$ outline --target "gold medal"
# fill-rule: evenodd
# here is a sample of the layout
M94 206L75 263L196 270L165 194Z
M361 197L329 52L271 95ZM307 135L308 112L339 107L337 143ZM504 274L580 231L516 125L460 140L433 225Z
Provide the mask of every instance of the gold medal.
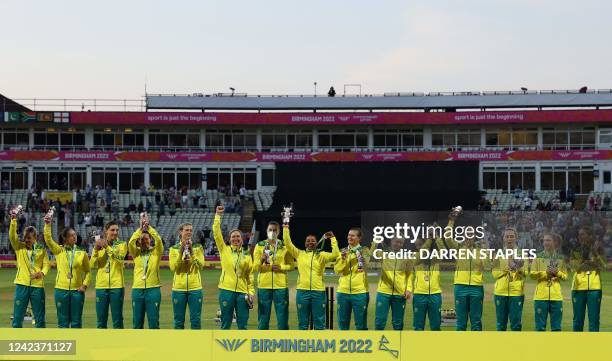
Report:
M142 276L141 279L142 280L146 280L146 274Z

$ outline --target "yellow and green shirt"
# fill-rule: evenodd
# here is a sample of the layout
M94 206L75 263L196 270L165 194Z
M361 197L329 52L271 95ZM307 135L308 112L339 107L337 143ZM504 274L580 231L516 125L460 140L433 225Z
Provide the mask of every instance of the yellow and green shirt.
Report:
M326 264L334 260L338 257L339 253L338 243L336 238L332 236L331 241L332 252L327 252L312 250L299 250L292 242L289 227L284 227L283 232L283 239L287 248L288 253L297 261L298 273L297 289L304 290L325 291L325 285L323 281L323 274L325 270Z
M180 243L177 243L169 249L169 265L172 272L174 272L172 291L190 291L202 289L201 270L204 266L204 255L202 246L198 244L192 245L193 253L188 261L183 260Z
M390 295L398 295L403 296L406 291L411 291L412 288L410 282L414 279L410 277L414 265L411 260L401 259L383 259L381 266L381 273L377 288L377 292ZM372 253L372 254L379 244L373 241L370 248Z
M94 247L90 261L91 268L98 268L95 287L98 289L105 289L124 288L124 260L128 251L127 243L122 241L117 240L111 245L107 245L105 248L98 250Z
M255 272L258 272L257 281L258 288L263 289L279 289L288 288L287 272L293 269L295 265L292 256L287 252L287 248L282 240L276 239L276 244L274 245L267 240L261 241L255 246L253 257L253 268ZM265 264L262 257L267 247L270 253L270 264ZM272 271L272 265L278 265L281 269L277 271Z
M563 301L563 296L561 290L561 286L560 281L568 279L567 271L563 259L559 258L556 254L541 252L532 264L529 276L537 282L534 295L534 300L559 301ZM550 277L547 271L548 268L551 263L557 263L557 277Z
M90 278L90 267L89 258L87 252L75 245L71 247L57 244L52 237L52 228L50 224L44 224L44 238L47 246L55 257L57 272L55 288L65 290L76 290L83 285L88 286Z
M135 231L128 242L128 249L129 253L133 259L134 265L134 276L132 288L137 289L153 288L161 286L159 271L161 258L163 254L163 242L161 237L153 227L149 226L147 230L154 242L154 247L144 252L135 244L142 234L140 227ZM144 274L145 279L142 279Z
M247 293L251 295L255 295L253 270L252 263L252 259L248 251L243 250L242 247L238 247L230 246L225 244L221 228L221 216L215 215L213 226L213 237L220 254L222 271L219 282L218 288L234 292L243 293Z
M24 242L19 241L17 233L17 221L13 218L10 223L9 234L10 243L16 254L17 272L14 282L14 284L39 288L44 287L44 277L39 279L31 279L31 274L41 272L46 276L50 269L49 259L45 248L37 243L33 244L31 250L26 247Z
M603 256L599 255L593 256L589 259L585 259L580 249L575 251L570 254L570 265L574 273L572 283L572 290L580 291L589 290L602 290L601 281L601 272L605 270L606 262Z
M414 268L409 277L409 291L415 294L424 294L429 295L442 293L440 278L440 272L439 261L435 259L431 260L420 258L420 253L418 250L416 254L417 258L414 263ZM430 239L425 241L421 249L429 249L434 241ZM436 247L439 242L436 242Z
M349 247L346 258L343 258L341 254L337 257L334 272L340 276L339 283L338 292L349 294L357 294L368 293L369 290L367 277L367 273L370 257L370 252L369 248L359 245L356 247ZM359 270L357 252L361 253L363 260L363 269Z
M523 260L523 264L522 267L514 271L510 270L509 264L511 260L503 258L501 259L497 259L493 261L492 273L495 280L494 291L494 295L501 296L524 296L524 282L529 272L528 267L528 260Z

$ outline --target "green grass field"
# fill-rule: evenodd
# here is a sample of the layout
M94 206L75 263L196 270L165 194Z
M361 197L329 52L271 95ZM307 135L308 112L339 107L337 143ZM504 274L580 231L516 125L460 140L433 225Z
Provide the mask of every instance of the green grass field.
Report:
M217 328L214 318L218 308L218 297L217 282L220 274L220 270L207 270L203 272L204 286L204 302L202 314L202 328L213 329ZM13 307L14 277L15 269L0 269L0 327L11 327L10 318ZM162 328L172 328L173 313L170 294L172 273L167 269L162 269L162 302L160 316L160 323ZM612 331L612 295L608 292L612 287L611 278L608 273L603 275L604 290L601 313L601 331ZM485 303L483 315L484 330L495 330L495 312L492 296L493 281L489 272L485 290ZM530 331L534 329L534 314L532 297L535 285L533 281L529 280L526 285L526 300L523 312L523 330ZM46 295L47 299L46 308L47 327L57 327L57 319L53 299L53 281L55 277L55 268L47 277ZM87 328L96 328L95 301L95 290L91 288L87 290L83 319L83 326ZM131 296L132 270L128 269L126 273L126 295L124 307L124 322L126 328L131 328L132 324ZM443 308L448 309L453 308L453 299L452 272L444 272L442 276L443 290ZM562 329L570 332L572 325L572 306L570 298L569 282L565 282L563 292L565 297ZM377 277L370 277L370 305L368 313L368 325L371 330L374 326L374 314ZM295 307L295 290L293 287L290 291L290 328L297 329L297 319ZM405 318L405 329L412 330L412 307L408 306ZM250 312L249 329L255 329L257 325L257 315L256 308ZM327 286L337 286L337 276L325 276ZM291 285L296 285L297 271L289 274ZM275 330L276 322L273 314L270 327ZM31 327L30 322L24 322L24 327ZM444 330L453 330L453 327L443 327ZM387 326L390 330L390 318ZM109 326L112 324L109 317ZM186 326L190 325L187 320Z

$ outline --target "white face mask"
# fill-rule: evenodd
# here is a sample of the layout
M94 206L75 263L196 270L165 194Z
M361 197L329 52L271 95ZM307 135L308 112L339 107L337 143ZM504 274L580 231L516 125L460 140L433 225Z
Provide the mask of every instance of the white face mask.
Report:
M268 231L267 234L267 236L269 240L276 239L276 232L272 231Z

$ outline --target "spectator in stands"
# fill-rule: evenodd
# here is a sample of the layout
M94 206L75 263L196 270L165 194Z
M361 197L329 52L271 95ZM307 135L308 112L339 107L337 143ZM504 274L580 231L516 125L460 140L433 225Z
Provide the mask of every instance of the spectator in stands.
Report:
M150 200L148 199L150 198L146 198L145 205L145 211L150 214L152 211L152 204Z
M194 207L198 207L199 205L199 199L203 196L203 192L201 188L198 188L195 193L194 197L193 198L193 205Z
M128 207L128 211L131 212L136 212L136 205L135 205L133 200L131 200L129 205Z
M602 204L601 196L598 193L595 199L595 210L599 210Z
M128 226L133 223L130 213L125 213L123 220L123 224L126 226Z
M155 191L155 204L159 206L161 202L161 196L158 190L156 193Z
M85 215L84 219L84 223L86 227L91 226L92 224L92 215L90 214L86 214L88 215Z
M247 197L246 196L247 191L244 185L241 185L239 192L240 196L240 199L243 200Z
M2 192L6 192L10 191L10 185L8 179L4 179L2 182Z
M226 191L226 189L225 185L221 184L220 184L218 188L218 193L221 195L225 195Z
M138 213L142 213L144 210L144 206L142 201L143 200L139 201L137 208Z
M205 199L204 195L200 195L199 199L198 200L198 207L202 209L207 208L206 201L206 197Z
M515 189L514 188L514 193L516 199L521 198L522 193L522 189L520 185L517 185Z
M147 190L147 195L152 196L156 193L155 188L155 186L151 184L150 184Z
M336 92L333 86L331 86L328 92L328 96L331 97L335 97L336 93Z
M164 216L165 214L165 205L163 202L158 205L158 217L160 216Z
M110 184L111 183L107 183L105 191L105 199L107 204L110 204L112 201L112 188Z
M170 207L169 212L172 217L173 216L176 214L176 205L175 203L171 203L169 209Z
M6 212L5 213L6 207L6 205L4 199L0 199L0 229L3 229L4 227Z
M606 194L603 200L603 204L602 209L603 211L607 211L610 210L610 206L611 200L610 196L607 194Z
M532 204L532 199L530 197L526 196L525 197L523 201L524 203L524 210L531 210Z
M141 183L139 190L140 188L140 194L142 197L146 197L148 195L146 187L145 187L144 183Z
M187 193L183 193L181 196L181 208L188 208L189 206L189 199Z
M234 184L232 188L231 193L230 195L233 196L238 195L238 188L236 184Z
M175 192L173 196L173 203L175 206L175 208L181 208L181 197L178 192Z
M113 197L113 199L111 203L111 209L114 221L119 219L119 208L120 210L119 202L116 197Z

